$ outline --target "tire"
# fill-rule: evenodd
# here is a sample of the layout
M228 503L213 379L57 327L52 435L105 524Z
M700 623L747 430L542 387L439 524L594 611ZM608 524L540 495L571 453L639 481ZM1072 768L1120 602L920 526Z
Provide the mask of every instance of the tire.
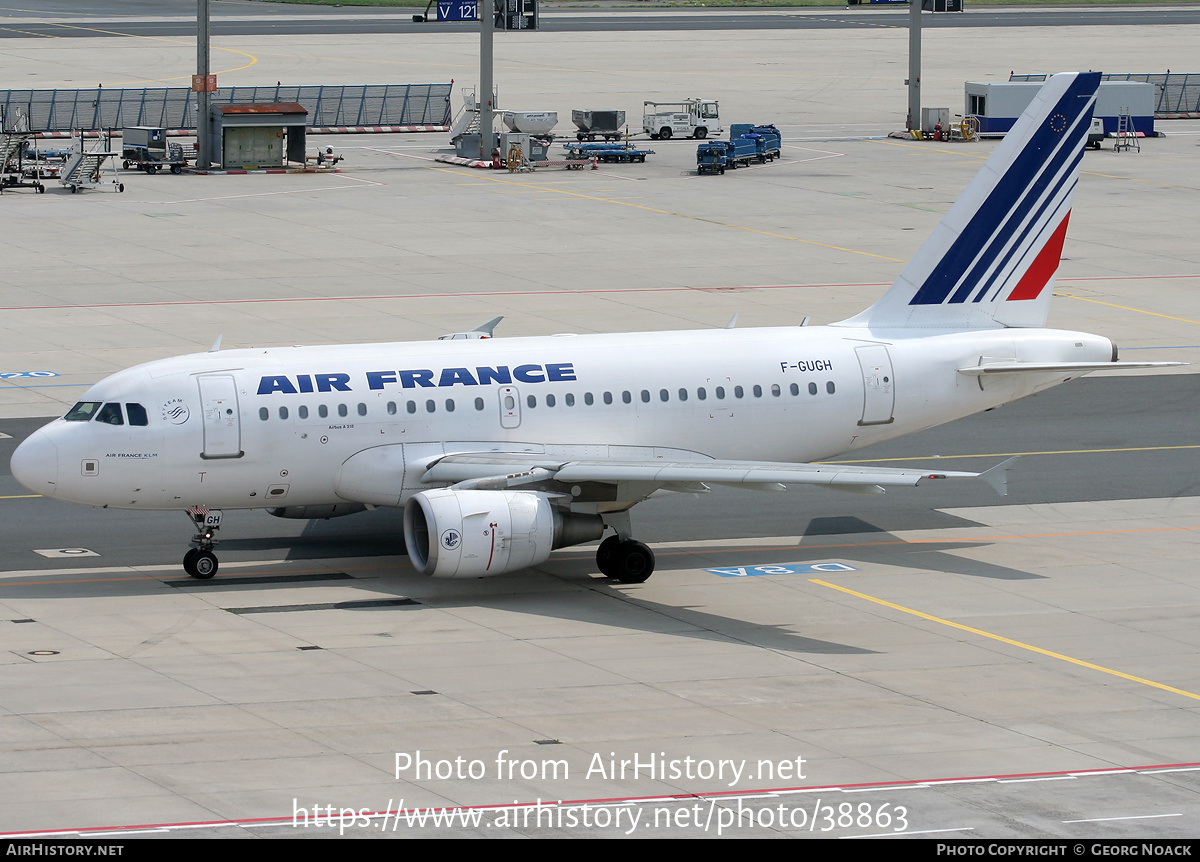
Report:
M650 548L642 543L632 539L621 542L617 547L614 577L620 582L626 584L635 584L645 582L653 572L655 567L654 555Z
M596 561L601 573L608 577L615 578L617 553L621 542L618 536L612 535L602 541L596 550Z
M200 580L205 580L213 578L217 572L219 567L217 559L211 551L198 551L192 561L192 569L191 576Z
M125 189L124 185L119 183L118 187L118 191L119 193L123 193Z
M693 137L696 139L704 139L707 137L708 131L706 127L698 127L694 132Z
M659 137L664 140L668 140L672 138L673 133L671 128L667 127L663 127L659 133Z
M183 170L181 165L172 165L170 169L172 174L176 174L177 175L181 174Z

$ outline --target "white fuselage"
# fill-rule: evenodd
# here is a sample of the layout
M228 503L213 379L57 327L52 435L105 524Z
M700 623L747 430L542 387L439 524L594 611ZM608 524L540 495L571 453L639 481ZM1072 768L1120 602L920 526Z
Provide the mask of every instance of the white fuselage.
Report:
M1060 382L1078 372L974 377L958 369L992 361L1101 362L1111 359L1112 344L1100 336L1050 330L898 331L889 333L835 326L540 337L219 351L148 363L113 375L89 389L82 401L122 405L123 424L58 419L24 443L18 478L40 493L66 500L123 508L180 509L195 505L227 509L332 504L347 501L396 506L423 489L424 464L446 453L492 451L555 453L567 457L710 458L797 463L823 459L1003 404ZM389 445L391 471L353 478L356 487L348 491L342 465L358 452ZM144 408L146 424L134 424L132 404Z

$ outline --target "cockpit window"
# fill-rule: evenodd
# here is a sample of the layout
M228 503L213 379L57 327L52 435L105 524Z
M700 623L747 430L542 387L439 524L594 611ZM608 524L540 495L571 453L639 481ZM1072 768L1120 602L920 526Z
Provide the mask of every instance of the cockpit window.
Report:
M143 405L136 403L126 403L125 407L130 426L145 426L149 425L147 412Z
M124 423L119 403L107 403L101 409L96 417L96 421L114 425L123 425Z
M100 406L100 402L79 402L63 417L67 421L80 421L85 422L92 419L96 411Z

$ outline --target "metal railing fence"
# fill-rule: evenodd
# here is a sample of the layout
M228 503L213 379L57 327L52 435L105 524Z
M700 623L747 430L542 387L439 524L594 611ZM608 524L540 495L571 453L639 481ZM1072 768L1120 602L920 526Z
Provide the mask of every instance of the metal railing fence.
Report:
M210 103L262 103L297 102L307 109L309 127L343 126L402 126L421 125L448 126L451 118L450 100L452 84L431 84L337 85L225 87L210 96ZM0 90L0 107L5 115L15 115L18 109L26 112L31 129L40 133L146 126L174 129L196 129L196 94L187 88L97 89Z

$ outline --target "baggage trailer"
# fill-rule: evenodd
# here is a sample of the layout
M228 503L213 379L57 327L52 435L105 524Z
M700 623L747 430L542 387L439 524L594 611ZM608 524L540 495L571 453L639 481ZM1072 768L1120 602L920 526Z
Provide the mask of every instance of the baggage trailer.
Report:
M746 136L754 139L760 163L765 163L781 157L781 135L777 128L773 125L732 124L730 128L731 139Z
M568 150L568 159L589 159L594 157L601 162L645 162L647 156L655 153L651 150L638 149L628 145L618 145L610 143L570 143L562 145Z
M669 139L676 135L701 139L707 138L710 134L719 134L723 131L720 125L718 101L709 99L690 99L674 102L644 101L643 130L653 139Z
M180 174L187 163L182 145L166 142L166 129L154 127L130 127L122 129L122 168L127 169L134 167L149 174L156 173L164 167L168 167L173 174Z
M625 112L616 110L588 110L572 109L572 121L577 128L576 137L578 141L594 141L598 136L608 141L616 141L622 137L625 123Z

